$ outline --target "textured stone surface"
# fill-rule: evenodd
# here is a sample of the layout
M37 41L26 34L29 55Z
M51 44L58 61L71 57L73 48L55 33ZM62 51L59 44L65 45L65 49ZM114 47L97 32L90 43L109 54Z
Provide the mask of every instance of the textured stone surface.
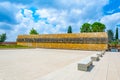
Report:
M67 66L62 69L56 71L48 74L48 75L41 77L40 77L37 79L35 80L120 80L120 55L119 53L115 53L107 52L106 53L102 59L98 62L95 62L93 63L94 67L88 72L83 71L79 71L77 68L77 62L71 64Z
M106 50L108 46L107 45L107 38L108 38L106 33L104 32L101 32L97 33L87 33L71 34L51 34L35 35L19 35L17 39L18 40L17 43L18 45L29 46L33 47L48 48L53 48L68 49L73 49L88 50ZM35 39L45 39L48 41L43 41L43 40L39 42L39 40L37 43ZM32 40L32 43L30 40L30 43L28 39L33 39ZM53 41L51 42L48 40L51 39L49 40L53 39ZM54 39L58 39L58 41L54 40ZM78 41L74 40L77 38ZM88 38L87 39L87 40L84 39ZM22 41L19 40L22 39ZM80 40L81 38L82 40L82 41ZM64 40L61 40L62 39ZM72 40L69 40L70 39ZM88 40L89 39L91 40ZM28 43L27 41L28 40ZM82 42L84 43L81 43Z
M120 80L120 53L118 52L106 52L102 59L101 60L97 62L93 62L94 67L88 72L78 70L77 67L78 62L83 59L94 54L98 53L98 51L88 51L70 50L64 50L46 49L23 49L19 50L15 49L17 50L0 50L0 80Z
M91 56L91 60L94 61L98 61L99 60L99 56L96 54L95 54Z
M89 67L92 66L92 61L90 57L88 57L84 59L79 62L78 63L78 70L87 71L88 71Z
M0 50L0 80L34 80L38 78L46 75L50 73L60 69L68 65L77 61L79 61L84 58L88 56L94 54L92 53L96 53L96 51L92 52L93 51L87 51L71 50L63 50L47 49L16 49L14 50Z

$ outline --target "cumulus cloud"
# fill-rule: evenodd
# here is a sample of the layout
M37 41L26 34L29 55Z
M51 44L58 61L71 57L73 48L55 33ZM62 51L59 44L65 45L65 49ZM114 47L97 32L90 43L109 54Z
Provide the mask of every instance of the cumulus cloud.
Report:
M107 15L102 18L101 21L102 23L106 24L107 29L106 30L110 29L115 33L117 26L119 29L119 33L120 31L120 11L119 13L115 13L111 15ZM120 34L119 37L120 39Z
M15 8L14 7L14 6L9 3L3 2L5 3L0 3L0 22L4 22L12 24L16 24L17 23L15 19L15 15L16 15L13 11L12 13L13 9L17 9ZM6 6L5 7L5 5L6 5Z
M69 5L67 0L62 0L58 1L59 5L57 5L57 7L51 8L46 8L40 9L36 11L36 14L40 16L38 17L47 18L48 23L55 25L61 25L62 30L61 28L60 30L66 31L64 30L62 29L66 29L67 29L68 26L71 25L73 26L73 32L79 32L79 29L82 23L87 22L96 21L100 19L103 15L102 10L103 6L108 3L108 0L101 0L95 1L97 0L92 1L86 0L81 0L69 1ZM67 27L65 28L62 27L63 26L62 25ZM62 9L59 9L60 7ZM55 26L52 27L55 28ZM55 0L54 1L55 3ZM59 6L59 8L58 7Z
M16 19L16 15L17 13L20 9L25 7L26 6L14 4L9 2L1 2L0 5L0 22L4 22L10 24L15 24L19 23Z
M40 34L65 33L67 32L67 29L69 25L71 25L74 33L78 33L80 31L80 27L83 23L87 22L92 23L95 21L99 21L99 20L104 23L109 27L111 24L114 25L120 23L116 21L120 20L118 18L114 19L111 19L111 15L112 17L116 17L120 15L119 14L109 15L105 15L103 11L103 7L108 4L109 1L107 0L91 0L93 1L87 0L76 0L72 1L68 0L46 0L8 0L0 0L1 4L0 2L0 32L7 32L8 36L8 41L15 41L17 37L17 35L22 34L29 34L29 31L33 28L35 28ZM110 19L109 20L107 23L106 19ZM115 22L113 23L109 24L111 23L109 22ZM4 11L1 10L4 9ZM7 6L4 6L5 5ZM112 21L113 20L115 21ZM8 30L10 31L7 31Z
M118 25L120 24L120 13L113 13L115 14L109 15L104 16L101 20L102 23L106 24L107 29L111 29L114 30L117 26Z
M10 40L14 40L14 41L17 39L13 38L15 39L11 39L13 36L15 37L17 37L13 35L15 34L14 33L15 28L16 30L16 25L19 24L19 20L17 20L17 15L18 17L17 12L22 8L23 8L25 7L21 5L17 5L9 2L1 2L0 5L0 35L2 33L6 33L8 37L7 39ZM13 34L12 35L12 36L9 35Z

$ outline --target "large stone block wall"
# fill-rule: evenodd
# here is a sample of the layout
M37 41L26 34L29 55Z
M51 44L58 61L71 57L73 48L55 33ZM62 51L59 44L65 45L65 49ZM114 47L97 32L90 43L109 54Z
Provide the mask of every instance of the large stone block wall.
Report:
M19 35L17 39L17 45L29 46L33 47L48 48L52 48L67 49L73 49L88 50L106 50L108 46L107 47L108 38L107 34L104 32L99 32L97 33L86 33L70 34L51 34L35 35Z

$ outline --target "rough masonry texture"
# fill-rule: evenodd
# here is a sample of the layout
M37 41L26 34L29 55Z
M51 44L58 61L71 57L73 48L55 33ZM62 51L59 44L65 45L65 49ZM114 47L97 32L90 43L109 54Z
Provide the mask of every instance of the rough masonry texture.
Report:
M69 34L50 34L34 35L19 35L17 39L17 45L30 46L30 47L45 48L52 48L67 49L73 49L88 50L106 50L108 46L107 47L108 39L107 33L103 32L98 32L96 33L85 33Z

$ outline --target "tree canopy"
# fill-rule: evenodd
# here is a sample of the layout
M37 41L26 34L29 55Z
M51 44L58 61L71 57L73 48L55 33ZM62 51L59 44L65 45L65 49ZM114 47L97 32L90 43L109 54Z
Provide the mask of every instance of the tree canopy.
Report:
M72 27L70 26L69 25L67 33L72 33Z
M104 32L106 28L105 25L99 22L94 22L93 24L85 23L84 23L80 29L80 32Z
M114 34L112 30L108 30L107 32L108 36L108 41L111 42L113 40Z
M84 23L80 29L81 32L91 32L92 31L91 28L91 24L88 23Z
M115 39L118 40L118 28L116 28L116 30Z
M6 33L4 33L0 35L0 42L4 42L5 41L7 37L6 38Z
M38 32L33 28L32 28L29 33L30 34L38 34Z
M95 22L91 25L92 29L92 32L104 32L106 28L105 25L99 22Z

